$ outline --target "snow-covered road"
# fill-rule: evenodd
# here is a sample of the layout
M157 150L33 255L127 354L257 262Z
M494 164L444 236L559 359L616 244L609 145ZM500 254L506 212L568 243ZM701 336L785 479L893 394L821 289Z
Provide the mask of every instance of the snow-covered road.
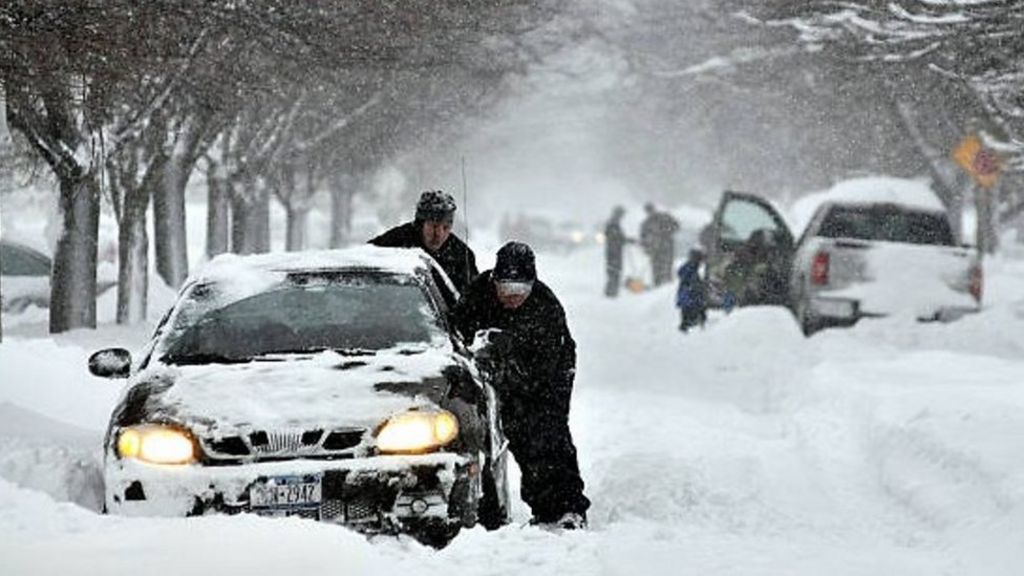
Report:
M440 553L402 538L368 541L341 528L304 521L244 517L167 520L106 517L96 514L99 438L119 386L87 376L84 361L92 349L114 343L141 343L146 330L113 328L43 339L31 311L7 331L0 349L0 574L281 574L377 574L405 570L418 574L977 574L1020 574L1024 555L1024 262L1002 259L989 263L986 311L950 325L922 325L898 317L803 339L788 312L775 309L747 309L727 317L715 315L705 331L685 336L676 332L671 288L609 301L601 297L601 256L596 250L539 259L539 270L565 302L579 347L580 365L572 421L592 509L590 531L556 534L514 524L496 532L468 530ZM521 524L529 515L521 505L514 511Z

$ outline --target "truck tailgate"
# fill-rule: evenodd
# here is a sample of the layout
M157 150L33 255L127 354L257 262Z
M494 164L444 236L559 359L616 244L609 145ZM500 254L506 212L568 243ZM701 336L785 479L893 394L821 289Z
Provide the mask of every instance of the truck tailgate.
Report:
M836 240L820 246L830 252L833 270L831 275L836 281L836 290L829 290L829 297L848 298L859 302L861 314L884 315L899 313L912 313L920 317L932 316L944 309L974 309L979 305L970 292L971 270L977 261L974 251L966 248L873 241Z

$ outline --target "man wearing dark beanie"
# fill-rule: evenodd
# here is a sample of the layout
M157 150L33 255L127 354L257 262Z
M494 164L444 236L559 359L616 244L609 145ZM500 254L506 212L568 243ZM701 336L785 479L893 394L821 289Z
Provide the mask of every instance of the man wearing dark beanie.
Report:
M427 252L441 267L459 292L464 292L471 282L478 274L474 253L462 240L452 233L452 228L456 207L454 199L448 194L440 190L423 192L417 204L414 220L395 227L370 240L370 244L383 247L410 248L420 248Z
M498 251L494 269L481 274L466 290L452 314L453 324L470 345L478 329L501 329L502 350L496 352L501 368L492 371L494 384L500 400L502 422L511 451L522 471L521 495L533 512L533 523L572 529L585 527L589 501L583 493L584 484L579 472L577 456L568 423L576 360L575 343L569 331L562 306L549 287L537 279L534 253L528 245L510 241Z

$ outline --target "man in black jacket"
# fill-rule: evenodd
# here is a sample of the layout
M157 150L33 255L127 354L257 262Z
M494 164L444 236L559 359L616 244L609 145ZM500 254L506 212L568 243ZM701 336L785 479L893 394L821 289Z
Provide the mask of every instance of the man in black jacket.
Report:
M674 254L674 236L679 230L679 222L669 214L659 210L651 203L646 203L645 208L647 215L641 226L640 241L642 246L650 258L653 278L654 287L660 286L671 281L673 272Z
M494 328L501 330L504 351L498 353L504 369L493 379L500 399L502 421L511 452L522 470L521 496L532 509L534 523L556 525L568 529L585 527L589 501L583 494L584 484L580 476L576 451L568 425L568 420L576 360L575 343L568 329L563 308L551 290L536 278L534 253L525 243L509 242L498 251L494 269L481 274L463 295L452 315L454 325L470 344L478 330Z
M605 295L613 298L617 296L622 282L623 260L625 245L633 241L623 233L621 222L626 210L621 206L615 206L609 220L606 224L604 232L604 238L606 265L606 278Z
M452 233L452 228L456 207L454 199L448 193L438 190L423 192L417 204L414 220L391 229L369 241L373 245L384 247L411 248L421 248L434 258L460 293L464 292L471 282L478 274L474 253L462 240Z

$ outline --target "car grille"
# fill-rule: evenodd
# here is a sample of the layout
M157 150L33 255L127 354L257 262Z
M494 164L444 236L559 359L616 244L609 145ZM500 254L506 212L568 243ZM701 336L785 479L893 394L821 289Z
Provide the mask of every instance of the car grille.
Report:
M368 431L364 428L344 428L331 430L261 430L242 435L214 438L200 438L200 442L206 464L217 465L237 464L245 462L294 459L299 458L326 459L355 457L360 451Z
M346 521L350 523L359 522L375 522L379 520L379 509L378 504L367 499L358 499L346 502Z
M318 445L322 432L318 432L312 434L299 431L273 431L253 434L249 435L252 447L258 455L300 454L304 447ZM309 436L314 441L307 443L303 441Z

